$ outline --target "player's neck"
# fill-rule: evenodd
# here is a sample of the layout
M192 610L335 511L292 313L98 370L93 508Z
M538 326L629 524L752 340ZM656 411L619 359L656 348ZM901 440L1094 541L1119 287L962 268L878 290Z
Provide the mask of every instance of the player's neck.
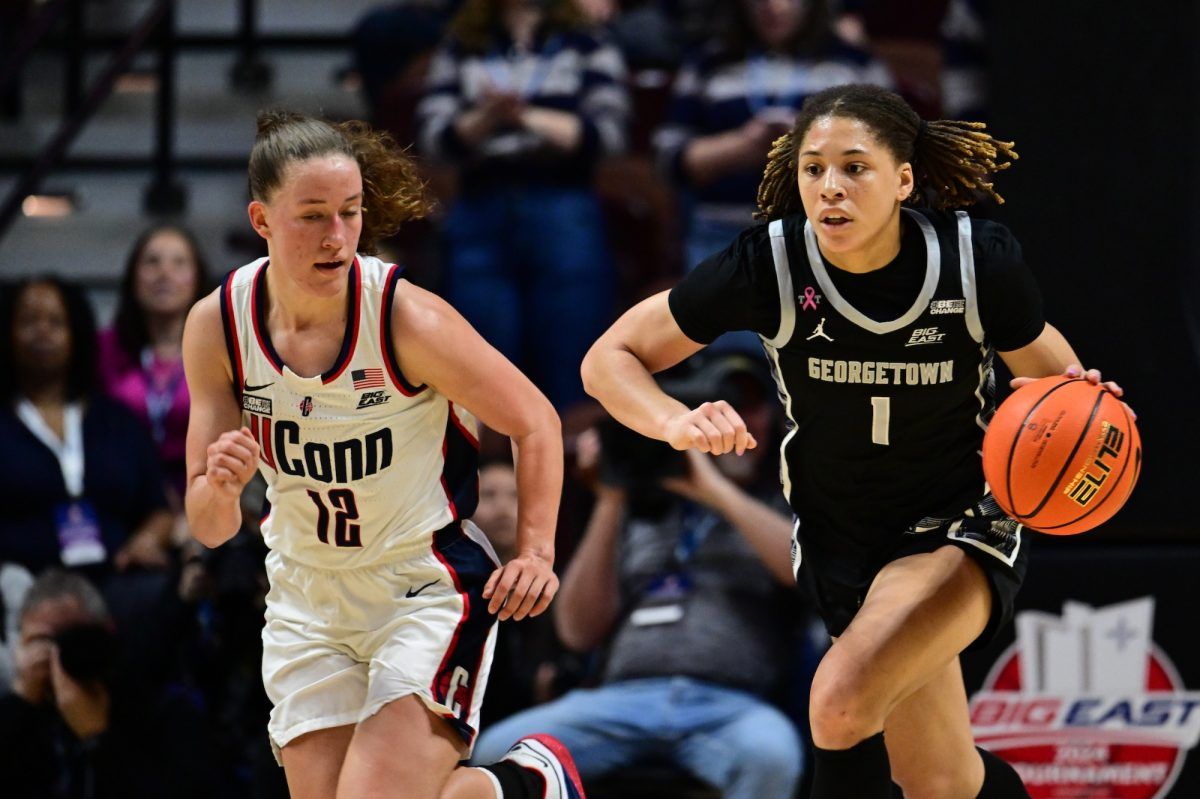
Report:
M267 316L272 328L277 326L288 331L299 331L327 324L332 320L344 319L347 303L345 283L336 294L328 296L315 296L289 280L277 274L276 270L267 270L266 282L267 294Z
M865 274L882 268L893 262L900 252L902 227L898 208L895 214L874 238L859 248L852 251L831 253L827 252L821 247L822 254L832 265L844 271L859 274Z

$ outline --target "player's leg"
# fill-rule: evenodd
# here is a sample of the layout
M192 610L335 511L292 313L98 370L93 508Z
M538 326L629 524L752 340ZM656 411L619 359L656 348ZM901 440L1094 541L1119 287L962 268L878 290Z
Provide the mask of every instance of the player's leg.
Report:
M366 698L360 705L358 726L348 751L337 794L341 798L401 796L432 799L444 794L462 799L518 799L551 797L569 799L583 796L569 756L555 740L522 739L490 770L454 769L475 737L494 650L496 624L481 594L497 562L486 537L468 522L450 525L434 534L432 549L403 562L361 571L362 587L350 584L352 575L343 576L344 589L358 588L371 632L360 647L370 658ZM413 598L404 588L408 586L428 586Z
M907 799L954 797L979 797L983 799L1027 799L1028 795L1015 771L996 756L975 747L970 726L968 703L959 663L956 658L931 680L899 704L887 718L884 729L893 780L901 786Z
M922 797L975 797L983 780L983 766L976 752L969 722L967 699L957 657L923 686L899 704L887 717L884 730L893 781L900 785L908 799Z
M497 763L479 767L457 767L467 753L467 746L457 730L429 710L422 700L412 694L389 703L356 726L336 786L337 799L529 799L584 799L582 786L569 755L559 743L546 735L523 738Z
M353 724L310 732L300 736L283 747L281 754L290 796L294 799L326 799L336 794L338 779L354 729Z
M336 792L338 799L372 799L376 798L437 799L458 762L465 754L465 743L455 730L430 712L418 697L410 695L391 702L358 724L346 753ZM481 785L489 791L476 794L481 799L490 799L490 787L484 777Z
M883 740L884 723L896 707L941 672L986 629L993 597L983 570L961 549L947 545L933 552L909 556L889 563L880 571L852 622L823 658L814 678L810 701L810 717L815 747L813 798L850 797L857 799L883 799L892 795L887 752ZM973 764L946 764L975 770L980 777L977 758Z
M340 643L345 633L337 624L338 614L321 611L338 594L334 576L304 567L271 552L266 561L272 588L267 597L266 622L263 632L262 674L266 693L273 704L268 725L269 738L283 766L292 797L324 799L334 796L342 763L367 694L368 667L348 655Z

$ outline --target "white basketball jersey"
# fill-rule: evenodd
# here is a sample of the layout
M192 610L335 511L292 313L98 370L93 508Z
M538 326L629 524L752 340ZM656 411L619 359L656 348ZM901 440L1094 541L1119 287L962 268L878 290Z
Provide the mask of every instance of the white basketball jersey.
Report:
M358 256L349 272L350 306L342 347L334 365L321 376L301 377L284 364L272 345L265 322L265 257L231 272L222 286L222 317L243 420L261 447L259 468L268 485L262 528L266 545L297 561L318 568L357 568L406 557L417 549L431 546L431 533L473 512L477 499L477 423L472 415L432 389L407 383L397 364L390 332L392 302L402 270L372 257Z

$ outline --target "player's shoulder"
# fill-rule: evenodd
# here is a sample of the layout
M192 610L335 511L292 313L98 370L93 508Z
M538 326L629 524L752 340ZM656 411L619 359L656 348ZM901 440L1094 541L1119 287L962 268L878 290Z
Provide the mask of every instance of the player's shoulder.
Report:
M454 313L452 308L445 300L405 278L397 272L394 277L395 287L391 299L391 317L393 334L397 336L397 342L433 337L440 333L445 327L448 317Z
M231 298L248 290L255 280L261 267L268 261L268 257L261 257L240 266L230 269L218 280L216 288L195 303L189 313L186 324L190 326L194 325L213 326L219 328L223 325L222 314L231 311L236 313L238 302ZM224 308L228 298L233 308Z
M914 207L909 210L919 215L930 223L943 239L953 241L957 239L960 231L960 220L965 216L969 223L970 234L976 262L987 262L994 259L1010 260L1014 257L1020 258L1020 244L1006 225L998 221L971 214L965 211L952 209L943 210L924 207Z
M403 267L372 255L357 254L356 261L362 287L365 291L372 291L381 292L387 289L387 284L403 275L404 271Z
M188 312L183 331L182 353L190 388L195 396L199 387L199 381L229 375L231 368L226 346L227 334L223 310L223 284L196 302Z
M222 326L222 296L224 288L222 284L194 303L187 316L185 324L185 333L189 331L205 333L221 330Z

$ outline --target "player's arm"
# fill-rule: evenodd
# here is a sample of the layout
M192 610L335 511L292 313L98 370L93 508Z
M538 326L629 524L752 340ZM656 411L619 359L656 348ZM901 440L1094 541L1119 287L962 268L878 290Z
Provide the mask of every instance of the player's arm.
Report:
M242 524L239 500L243 488L256 471L259 448L247 429L241 426L241 412L232 388L232 371L225 348L216 344L224 340L218 292L214 292L194 305L188 316L183 333L183 353L185 372L191 399L186 445L187 479L185 509L191 534L206 546L215 547L234 536Z
M427 385L472 413L489 427L511 438L514 446L518 489L517 556L491 576L483 595L491 600L489 609L502 620L543 613L559 586L553 571L554 537L563 477L563 449L560 420L549 400L511 363L483 339L448 303L431 293L402 280L394 299L391 333L401 369L410 383Z
M628 311L591 346L580 369L586 391L600 402L617 421L647 437L665 441L681 451L692 448L717 454L735 450L739 454L757 445L740 417L726 402L706 403L693 410L661 390L651 375L678 363L702 349L704 345L692 340L681 330L668 305L668 292L664 291L641 302Z
M1015 350L999 353L1002 359L1014 376L1011 384L1013 388L1018 388L1038 378L1061 374L1071 377L1083 377L1093 384L1101 384L1101 373L1097 369L1084 370L1077 355L1059 330L1047 323L1034 342ZM1102 384L1116 396L1121 397L1124 391L1114 382L1110 381Z

